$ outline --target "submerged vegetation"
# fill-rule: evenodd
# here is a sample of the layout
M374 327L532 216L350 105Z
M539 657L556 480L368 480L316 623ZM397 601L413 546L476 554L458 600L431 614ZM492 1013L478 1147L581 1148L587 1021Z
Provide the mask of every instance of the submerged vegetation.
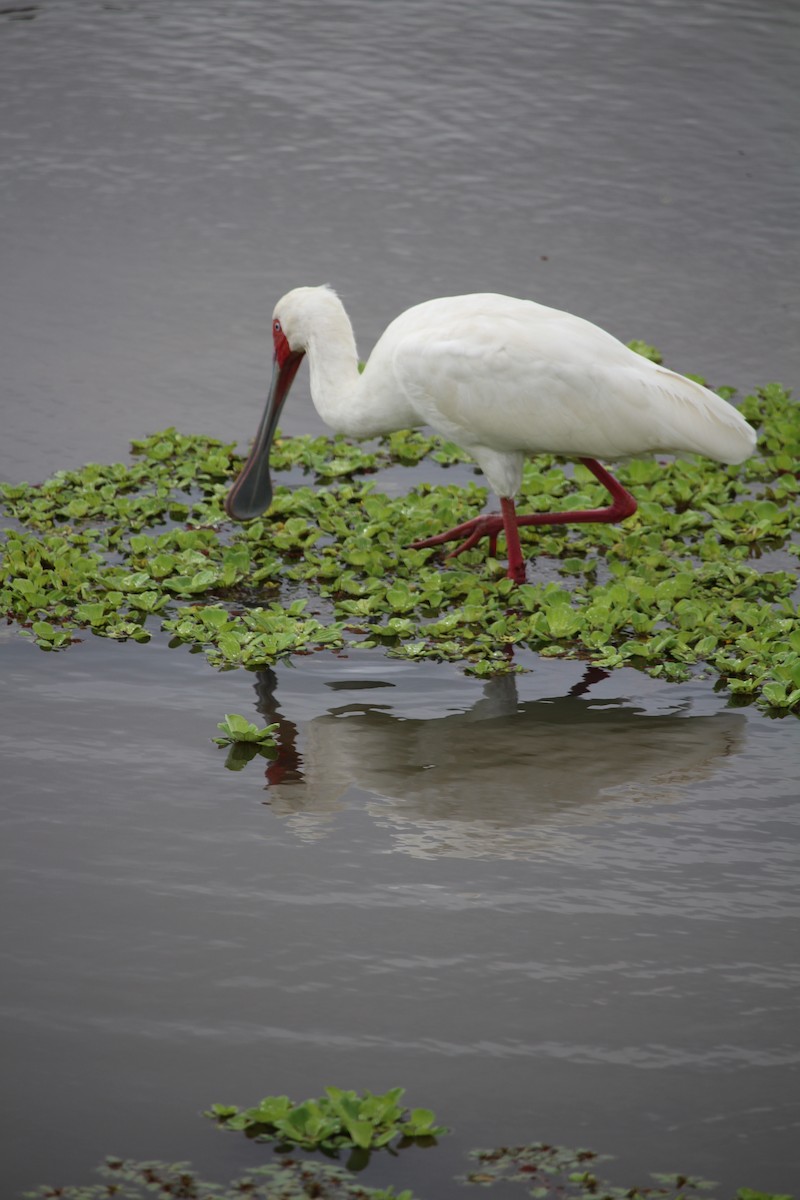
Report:
M519 586L505 578L504 561L486 557L486 544L448 561L432 550L408 550L409 543L477 515L488 500L479 482L448 483L439 469L471 461L457 447L417 431L401 431L367 447L328 437L278 438L271 466L285 478L266 517L234 528L221 504L241 461L232 445L170 429L133 443L134 462L60 472L42 485L0 484L0 501L8 518L0 577L0 608L45 650L63 649L90 631L98 636L144 641L160 629L206 656L216 668L262 668L288 656L353 645L382 647L390 656L462 662L476 676L516 670L515 648L548 656L581 657L601 667L634 666L669 681L708 669L736 703L754 702L773 715L800 711L800 625L797 612L796 560L800 550L800 407L775 383L746 398L739 408L760 433L757 454L737 468L704 461L629 460L617 474L639 501L638 513L621 524L522 530L530 583ZM598 506L602 490L586 468L543 455L527 464L519 508L540 510ZM401 468L423 462L443 480L405 487ZM401 494L384 494L371 476L390 467L381 481Z

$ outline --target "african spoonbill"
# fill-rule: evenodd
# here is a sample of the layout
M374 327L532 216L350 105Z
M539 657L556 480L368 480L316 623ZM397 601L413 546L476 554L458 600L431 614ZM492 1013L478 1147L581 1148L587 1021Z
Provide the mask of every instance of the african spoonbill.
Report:
M427 424L472 455L500 500L501 513L481 515L447 531L412 544L418 549L464 538L453 554L460 554L488 535L493 553L499 532L506 533L509 578L523 582L525 573L518 526L619 521L636 511L635 498L597 461L653 453L698 453L724 463L740 463L754 451L756 432L730 404L706 388L639 355L599 327L576 316L530 301L497 294L473 294L429 300L403 312L384 331L361 374L352 326L342 303L331 287L297 287L278 301L273 316L274 366L269 398L250 454L226 501L226 511L236 521L254 518L270 506L272 495L268 458L279 415L303 357L308 354L312 400L322 419L336 431L360 439ZM611 505L599 509L517 515L514 498L520 488L525 455L547 452L581 460L611 494Z

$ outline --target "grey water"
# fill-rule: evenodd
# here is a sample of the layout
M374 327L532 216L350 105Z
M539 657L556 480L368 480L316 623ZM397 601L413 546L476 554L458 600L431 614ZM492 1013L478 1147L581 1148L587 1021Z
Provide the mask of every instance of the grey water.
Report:
M436 1148L372 1161L368 1182L413 1187L421 1198L456 1196L469 1147L545 1139L614 1153L617 1183L643 1182L650 1170L690 1170L735 1185L800 1191L797 723L731 707L706 681L669 687L627 671L594 678L579 664L526 660L527 674L482 685L453 666L407 665L369 653L315 656L261 675L216 672L185 650L88 640L59 655L42 654L11 627L0 630L3 861L1 1157L5 1195L40 1183L82 1183L105 1153L193 1160L218 1179L259 1160L255 1147L207 1127L198 1113L214 1100L246 1104L272 1091L303 1098L330 1084L380 1090L400 1084L456 1131ZM269 369L268 323L275 299L296 283L333 283L351 311L363 357L394 314L427 297L486 289L533 297L660 346L671 366L742 388L800 376L797 219L800 11L793 0L466 2L191 3L186 0L49 0L0 6L0 477L36 481L61 468L125 459L130 439L170 424L244 442L254 433ZM231 773L209 739L230 710L281 722L282 759ZM286 432L321 430L302 379L283 418Z

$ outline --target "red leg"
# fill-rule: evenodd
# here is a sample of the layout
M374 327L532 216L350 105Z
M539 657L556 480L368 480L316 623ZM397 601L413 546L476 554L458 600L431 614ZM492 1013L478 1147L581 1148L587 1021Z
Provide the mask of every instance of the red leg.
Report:
M599 463L590 457L579 459L595 476L611 494L613 503L605 508L564 512L527 514L516 518L518 525L554 525L568 523L614 523L632 515L637 509L636 499Z
M501 498L501 507L506 539L508 560L507 577L518 583L524 583L526 578L526 569L519 538L518 526L519 520L516 515L514 500L510 498Z
M635 498L600 463L590 457L579 459L609 492L613 503L605 508L548 513L517 514L512 498L501 498L502 514L485 514L471 519L443 533L412 543L410 548L418 549L436 546L462 538L466 539L447 557L455 557L472 548L485 536L489 538L491 555L495 556L498 533L505 532L509 558L508 577L523 583L525 576L525 568L519 540L518 527L524 525L552 525L578 523L614 523L632 515L637 509Z

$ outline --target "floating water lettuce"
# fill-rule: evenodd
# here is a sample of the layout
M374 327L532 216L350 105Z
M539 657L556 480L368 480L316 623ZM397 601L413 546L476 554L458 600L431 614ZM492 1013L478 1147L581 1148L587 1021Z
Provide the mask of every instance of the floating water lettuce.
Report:
M598 1175L599 1164L610 1160L610 1156L598 1154L590 1150L562 1147L540 1141L522 1146L472 1151L470 1156L478 1162L476 1168L461 1179L462 1183L488 1186L496 1183L524 1185L525 1194L543 1200L693 1200L722 1200L717 1184L699 1177L680 1173L651 1173L649 1182L627 1187L614 1186ZM735 1200L794 1200L791 1195L756 1191L745 1187L737 1190Z
M143 1200L155 1196L162 1200L239 1200L243 1195L253 1200L402 1200L415 1200L411 1191L367 1187L350 1171L334 1163L321 1163L291 1156L249 1169L246 1175L227 1184L203 1181L188 1163L140 1162L109 1156L97 1172L105 1182L88 1186L44 1187L24 1194L24 1200L97 1200L114 1195L119 1200ZM471 1152L475 1165L468 1174L457 1179L458 1194L468 1197L476 1186L485 1189L500 1182L503 1195L527 1196L543 1200L793 1200L793 1196L741 1187L733 1196L726 1190L723 1194L715 1183L685 1174L650 1174L650 1181L626 1186L612 1185L598 1175L598 1167L610 1157L590 1151L538 1143ZM456 1195L451 1187L447 1195Z
M279 729L277 724L273 724L260 728L239 714L226 714L224 721L219 723L217 727L222 731L223 736L211 739L218 745L223 746L240 743L264 746L276 746L275 730Z
M469 461L460 449L419 431L402 431L365 447L337 438L277 438L272 465L286 477L267 516L234 529L224 516L222 501L241 462L232 445L170 429L134 442L134 462L59 473L41 485L0 484L0 501L7 516L0 576L0 608L45 650L61 650L88 634L144 641L160 630L204 653L215 668L260 668L290 656L357 645L379 647L391 656L461 662L469 673L482 676L516 669L519 652L585 659L608 669L630 665L667 680L683 680L700 671L711 671L736 704L755 703L773 715L800 711L800 633L795 562L800 551L800 407L775 383L744 399L740 410L759 429L758 453L738 468L701 461L630 460L617 473L640 501L637 513L621 525L541 528L524 535L529 583L516 587L483 549L447 561L431 550L407 550L409 542L478 514L486 504L487 490L474 480L448 481L447 469ZM600 487L586 469L544 455L526 464L521 506L542 511L601 504ZM391 466L393 487L402 484L402 468L426 461L431 479L398 496L381 493L374 473Z
M108 1200L109 1196L121 1200L243 1200L308 1200L313 1197L317 1200L415 1200L410 1189L397 1193L391 1188L375 1188L365 1185L346 1169L336 1164L290 1159L249 1168L245 1175L226 1184L203 1180L186 1162L170 1163L152 1160L142 1162L110 1156L96 1171L104 1183L53 1188L45 1186L24 1194L24 1200Z
M405 1090L399 1087L380 1094L327 1087L324 1096L295 1104L285 1095L264 1097L257 1106L242 1111L235 1106L215 1104L206 1114L226 1129L242 1131L249 1137L288 1146L335 1151L341 1148L355 1148L365 1151L382 1148L399 1139L405 1143L422 1140L429 1144L438 1136L449 1131L435 1124L434 1112L424 1108L406 1109L400 1102Z

